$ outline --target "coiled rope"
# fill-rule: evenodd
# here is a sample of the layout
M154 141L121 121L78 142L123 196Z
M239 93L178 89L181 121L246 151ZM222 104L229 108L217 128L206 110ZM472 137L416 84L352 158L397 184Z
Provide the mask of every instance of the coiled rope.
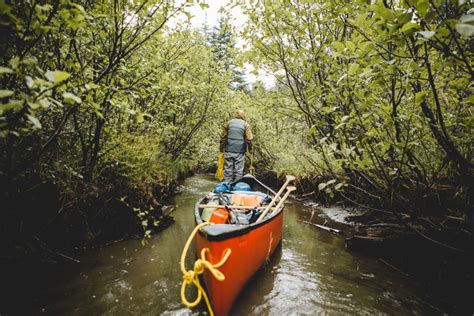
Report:
M206 259L206 252L209 252L209 248L203 248L201 252L201 258L195 261L193 270L186 270L185 265L185 258L190 245L195 236L202 227L211 224L210 222L205 222L196 226L187 241L181 255L180 265L183 276L183 282L181 288L181 299L184 305L190 308L196 307L204 296L207 307L211 316L215 315L214 314L209 299L199 280L199 274L202 274L206 268L210 271L215 278L219 281L225 280L224 274L217 269L223 265L227 260L231 253L231 249L227 248L224 252L222 259L217 263L213 265L208 261ZM195 300L191 302L186 298L186 286L192 284L196 285L197 291L197 296Z

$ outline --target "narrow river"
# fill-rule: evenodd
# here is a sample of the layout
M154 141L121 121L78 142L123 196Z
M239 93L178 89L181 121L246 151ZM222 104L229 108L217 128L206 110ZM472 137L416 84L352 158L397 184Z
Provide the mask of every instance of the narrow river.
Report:
M281 245L274 254L269 264L263 267L243 291L232 311L232 315L265 315L362 314L424 314L437 311L420 296L417 284L373 258L351 254L345 250L343 238L301 222L309 218L312 209L296 201L289 201L285 213L283 239ZM114 244L101 249L87 251L80 257L81 263L62 266L59 275L48 277L49 281L35 299L35 314L71 315L188 315L205 312L204 305L193 311L181 306L179 294L182 276L178 266L182 248L193 227L193 208L197 199L211 190L216 183L210 176L196 176L186 179L184 192L175 198L176 209L172 214L176 222L164 231L151 238L147 246L142 246L140 240L130 240ZM189 255L188 268L192 264Z

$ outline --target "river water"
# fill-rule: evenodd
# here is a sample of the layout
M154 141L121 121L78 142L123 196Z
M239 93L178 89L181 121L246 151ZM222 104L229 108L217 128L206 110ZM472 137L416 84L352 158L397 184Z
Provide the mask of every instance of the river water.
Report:
M440 313L432 304L425 301L417 284L373 258L346 252L343 238L302 222L311 216L311 209L297 201L289 201L285 211L282 245L277 249L268 265L264 266L244 289L233 308L232 315L302 315L327 314L334 315L357 314L386 314L395 315ZM87 251L80 258L81 264L67 264L54 271L55 275L45 276L48 281L34 299L34 314L63 315L177 315L203 314L206 310L203 305L192 311L181 305L179 294L182 277L179 267L181 251L187 238L193 227L193 214L195 201L214 187L216 182L210 176L194 176L184 182L184 192L175 198L176 209L172 214L176 222L165 230L152 237L145 247L140 240L123 241L100 249ZM192 255L186 266L191 267Z

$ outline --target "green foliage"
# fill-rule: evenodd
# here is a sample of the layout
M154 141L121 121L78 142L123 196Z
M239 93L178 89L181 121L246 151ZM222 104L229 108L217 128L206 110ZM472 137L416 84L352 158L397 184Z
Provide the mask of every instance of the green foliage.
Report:
M447 184L463 187L460 191L469 191L473 181L473 160L472 131L466 118L472 117L472 100L473 56L470 29L462 24L473 24L468 5L450 1L445 3L423 1L394 3L379 1L369 5L366 1L304 2L281 2L277 5L269 1L258 2L240 1L250 20L242 35L253 45L253 50L246 54L256 67L264 67L277 75L280 98L285 100L285 106L306 126L305 146L291 146L276 165L280 171L299 172L302 176L311 173L339 180L333 183L325 181L318 188L327 193L344 189L347 183L351 183L361 201L375 201L390 209L412 209L418 207L411 202L421 196L431 197L437 194L437 188ZM467 212L472 201L465 197L463 209ZM421 208L433 207L433 203L425 203ZM293 97L289 103L287 96ZM291 135L281 136L280 140Z
M94 1L80 4L66 0L43 5L36 2L0 3L2 41L0 45L1 56L0 69L0 177L3 184L8 184L8 189L3 192L2 198L15 197L21 182L33 187L50 181L57 186L68 208L81 215L86 224L101 212L81 209L83 202L112 192L111 184L116 186L115 195L121 196L131 192L141 192L142 196L134 196L129 203L131 209L147 210L158 205L157 201L179 174L190 170L200 162L194 153L207 150L201 140L210 130L226 104L230 74L216 58L206 36L192 30L185 24L176 26L172 29L166 28L168 20L186 11L191 4L172 1L124 2ZM7 214L22 213L18 206L14 206ZM145 221L138 211L138 218Z
M197 167L207 170L216 162L219 134L236 109L244 109L255 134L253 162L258 172L294 173L314 180L314 188L329 196L343 196L394 210L431 207L442 188L451 187L465 212L472 205L473 161L473 16L468 3L418 0L414 2L360 1L237 1L250 19L239 35L225 16L213 30L194 31L185 22L168 29L168 21L179 14L190 15L187 9L193 2L159 1L137 2L103 1L81 2L62 0L44 4L36 2L0 2L1 32L0 53L0 178L4 187L2 198L12 201L23 191L47 182L57 186L64 204L87 220L98 214L85 214L77 207L81 200L108 194L115 185L123 191L132 188L143 195L127 202L136 212L145 232L149 230L147 211L178 175ZM250 87L244 83L241 68L246 61L275 75L278 84L268 90L258 83ZM242 36L251 49L241 53L236 47L236 35ZM15 205L6 214L21 214ZM416 197L425 197L423 202L413 207Z

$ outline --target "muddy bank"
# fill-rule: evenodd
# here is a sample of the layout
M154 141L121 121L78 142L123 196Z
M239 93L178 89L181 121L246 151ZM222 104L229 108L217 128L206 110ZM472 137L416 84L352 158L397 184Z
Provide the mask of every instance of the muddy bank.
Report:
M31 180L12 183L15 188L4 189L0 199L2 205L0 243L2 250L1 262L34 261L55 262L74 258L75 250L96 247L131 238L139 238L159 232L173 223L173 218L167 214L171 211L166 206L170 200L181 188L177 180L166 183L157 183L153 185L132 185L126 179L115 175L109 177L105 175L94 183L86 184L78 181L72 192L51 181Z
M349 252L365 254L376 258L383 264L388 266L398 273L411 277L421 283L427 290L425 294L435 300L439 300L441 305L457 313L472 313L474 309L471 297L474 290L473 281L474 258L472 251L473 239L468 230L470 225L457 218L445 218L442 229L437 223L441 219L419 218L414 218L406 214L394 214L365 210L358 207L352 207L337 205L327 206L321 201L316 201L301 194L294 197L313 209L312 212L304 222L319 230L325 230L341 236L345 241L345 247Z

